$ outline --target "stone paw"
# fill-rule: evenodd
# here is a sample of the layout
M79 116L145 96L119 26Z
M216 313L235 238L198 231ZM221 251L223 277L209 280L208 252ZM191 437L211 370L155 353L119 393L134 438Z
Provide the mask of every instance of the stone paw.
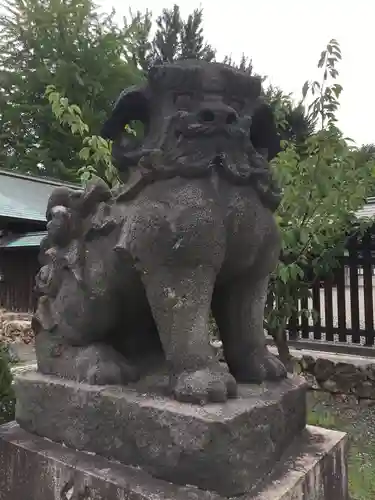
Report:
M78 376L80 381L95 385L123 385L131 382L135 382L140 378L137 370L127 362L123 356L110 346L96 344L82 349L76 357L76 364Z
M210 402L226 402L228 398L234 398L237 394L237 385L235 379L229 372L225 366L218 366L207 368L191 372L183 372L174 378L173 391L174 396L178 401L203 405Z
M287 371L283 363L275 356L265 349L263 353L255 352L246 358L246 364L233 370L233 373L238 383L261 383L266 380L275 381L287 377Z

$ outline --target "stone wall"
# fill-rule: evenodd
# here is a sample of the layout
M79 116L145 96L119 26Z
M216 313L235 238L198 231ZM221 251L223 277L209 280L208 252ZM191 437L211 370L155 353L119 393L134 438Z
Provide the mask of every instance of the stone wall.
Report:
M375 359L365 358L358 356L347 356L321 352L317 351L314 355L299 354L299 350L291 350L292 358L292 364L294 372L303 376L306 380L311 390L318 390L328 392L332 394L340 394L352 396L358 399L371 400L375 400ZM222 345L220 341L214 340L212 344L216 351L219 358L223 359ZM271 352L277 355L277 351L275 347L270 347Z
M10 312L0 308L0 343L10 344L20 342L27 343L25 344L33 343L34 337L31 327L31 314L29 313Z
M308 355L304 355L299 359L294 358L294 364L296 371L302 374L307 381L311 389L318 390L322 390L334 394L340 394L351 395L359 399L366 399L375 400L375 362L361 363L357 363L353 355L353 362L336 362L325 357L319 357L323 354L318 352L316 357Z

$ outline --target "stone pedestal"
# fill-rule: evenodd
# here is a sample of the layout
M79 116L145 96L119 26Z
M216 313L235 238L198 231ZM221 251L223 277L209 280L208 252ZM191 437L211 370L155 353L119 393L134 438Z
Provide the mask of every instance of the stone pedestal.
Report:
M15 389L17 397L16 419L23 429L81 451L93 452L101 456L127 465L138 466L153 476L182 485L189 484L227 496L237 495L253 490L266 474L270 473L276 463L284 452L305 427L305 405L306 385L301 378L290 378L277 383L258 386L239 386L239 397L224 404L214 404L203 406L180 403L167 397L163 393L167 386L167 378L154 376L132 387L98 387L43 375L37 372L30 372L17 377Z
M306 384L300 377L292 377L277 383L268 383L258 386L239 386L239 397L226 403L202 406L180 403L166 396L168 381L164 375L154 375L133 386L121 387L88 385L31 372L17 376L15 387L17 398L16 423L4 426L0 434L0 500L13 500L27 496L28 500L108 500L125 498L161 500L217 500L236 497L245 500L347 500L345 434L314 428L306 428L305 402Z
M228 500L228 497L190 486L177 485L154 478L141 469L123 465L95 455L76 451L24 431L15 422L0 427L0 500L138 500ZM235 500L348 500L346 468L346 439L343 433L308 426L278 463L271 475L267 477L256 493L237 496Z

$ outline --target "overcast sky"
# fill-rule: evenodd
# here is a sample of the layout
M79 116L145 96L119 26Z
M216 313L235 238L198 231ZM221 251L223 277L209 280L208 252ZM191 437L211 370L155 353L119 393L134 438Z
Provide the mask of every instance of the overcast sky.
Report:
M373 125L375 110L375 71L374 67L375 35L374 25L375 15L375 2L371 0L255 0L231 0L222 2L211 0L182 0L178 1L162 0L98 0L103 10L109 10L113 6L120 15L128 15L129 9L145 11L147 7L156 17L164 7L171 7L174 3L178 3L183 14L187 15L196 7L204 7L204 29L207 40L217 50L219 58L229 54L238 60L243 52L253 59L254 68L257 73L268 75L272 83L281 87L284 91L291 92L298 98L301 94L303 82L316 76L316 66L320 53L331 38L335 38L339 41L343 54L343 60L339 67L340 75L338 80L344 88L341 100L340 125L344 133L359 143L375 143L375 131Z

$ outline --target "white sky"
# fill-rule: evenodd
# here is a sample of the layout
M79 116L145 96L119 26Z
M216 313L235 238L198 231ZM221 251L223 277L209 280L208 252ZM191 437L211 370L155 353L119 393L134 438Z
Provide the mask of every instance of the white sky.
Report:
M108 11L114 6L119 15L128 15L129 9L145 11L147 7L156 17L164 7L171 7L175 3L179 3L183 16L188 15L195 7L204 7L204 30L207 41L216 49L219 58L230 54L236 59L240 59L242 53L252 58L255 71L269 77L270 82L300 97L303 82L316 76L316 66L320 53L330 39L335 38L339 41L343 54L343 60L339 67L340 75L338 81L344 88L341 98L340 125L345 135L352 138L358 143L375 143L375 131L373 127L373 118L375 114L375 72L373 60L375 49L375 2L370 0L227 0L220 2L213 0L124 0L96 0L102 9Z

